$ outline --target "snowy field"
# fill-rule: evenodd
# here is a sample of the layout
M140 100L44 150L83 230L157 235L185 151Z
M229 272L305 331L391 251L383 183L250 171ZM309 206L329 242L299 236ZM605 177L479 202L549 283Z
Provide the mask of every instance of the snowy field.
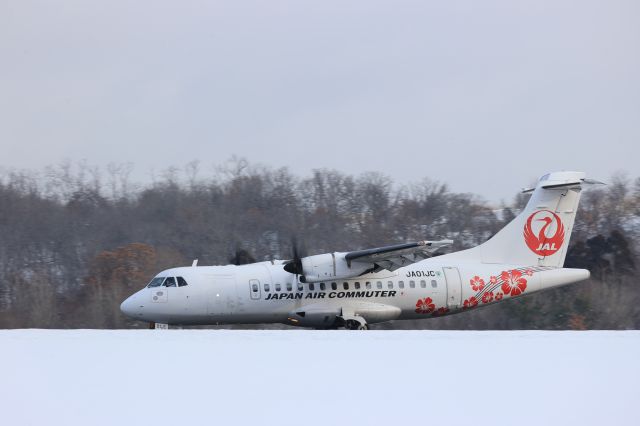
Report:
M448 424L527 425L640 424L637 406L640 395L640 332L554 332L300 331L154 330L101 331L14 330L0 332L0 425L300 425L411 425Z

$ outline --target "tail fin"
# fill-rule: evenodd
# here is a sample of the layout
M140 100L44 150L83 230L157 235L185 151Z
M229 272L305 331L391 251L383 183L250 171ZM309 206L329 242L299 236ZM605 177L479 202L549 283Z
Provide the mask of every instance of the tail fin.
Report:
M480 255L482 263L499 263L517 265L533 265L563 267L583 184L597 182L585 180L585 172L555 172L542 176L537 184L529 201L524 210L511 222L488 241L471 250L476 258Z

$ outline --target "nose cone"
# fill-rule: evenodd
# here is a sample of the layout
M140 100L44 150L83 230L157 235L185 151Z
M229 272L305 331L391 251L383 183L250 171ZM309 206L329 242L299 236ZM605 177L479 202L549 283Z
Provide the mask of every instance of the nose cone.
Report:
M138 302L138 296L139 295L135 294L123 301L120 307L121 312L127 316L134 318L139 314L140 310L140 306Z

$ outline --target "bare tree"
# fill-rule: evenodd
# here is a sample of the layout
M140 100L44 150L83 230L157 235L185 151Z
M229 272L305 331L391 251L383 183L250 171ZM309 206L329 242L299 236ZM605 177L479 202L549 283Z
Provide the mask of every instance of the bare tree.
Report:
M198 161L162 171L152 184L140 187L130 180L133 167L130 163L108 165L104 183L101 170L84 162L74 163L67 161L38 173L4 169L0 175L0 327L114 327L135 326L120 314L118 307L124 297L143 285L159 269L186 264L195 257L204 265L290 257L293 236L309 254L362 248L428 238L453 238L456 250L482 243L513 218L528 200L528 195L518 194L511 204L503 203L497 210L475 195L450 192L446 184L428 179L398 187L386 176L375 172L354 176L331 170L314 170L310 176L301 179L285 169L272 169L235 157L207 177L202 175ZM589 282L507 302L463 315L418 322L397 322L380 327L409 328L638 328L640 324L640 289L635 280L640 236L640 182L618 173L606 187L584 191L566 264L590 269L593 275Z

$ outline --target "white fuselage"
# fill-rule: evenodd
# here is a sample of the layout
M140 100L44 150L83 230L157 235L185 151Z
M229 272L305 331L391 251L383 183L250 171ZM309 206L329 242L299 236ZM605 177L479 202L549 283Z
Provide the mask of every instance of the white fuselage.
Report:
M526 267L510 265L460 261L450 254L417 262L394 272L384 271L364 275L353 279L311 283L301 283L297 276L284 271L282 261L264 262L240 266L181 267L163 271L157 277L183 277L189 285L178 287L147 287L134 294L122 304L122 309L127 315L145 321L171 324L194 325L243 323L283 323L291 325L325 328L335 326L335 318L341 316L357 316L371 323L400 319L418 319L450 314L586 279L590 276L588 270L536 266Z

